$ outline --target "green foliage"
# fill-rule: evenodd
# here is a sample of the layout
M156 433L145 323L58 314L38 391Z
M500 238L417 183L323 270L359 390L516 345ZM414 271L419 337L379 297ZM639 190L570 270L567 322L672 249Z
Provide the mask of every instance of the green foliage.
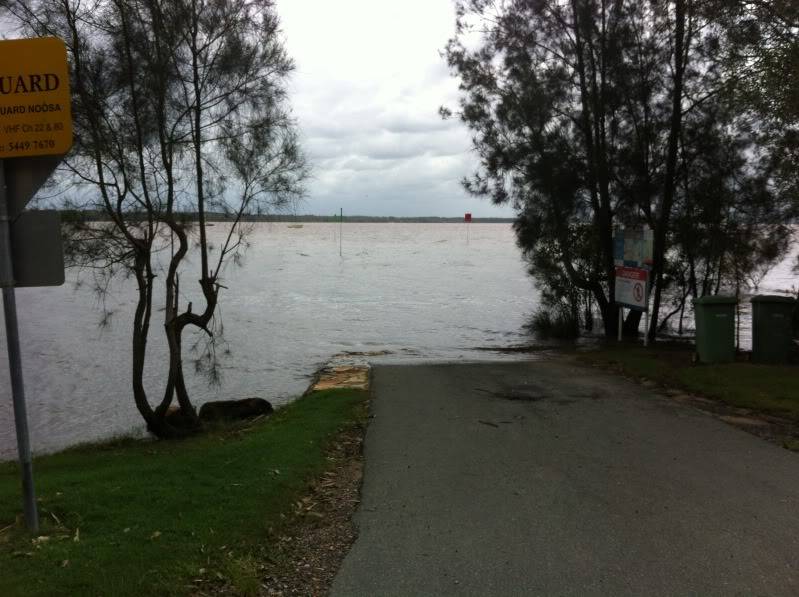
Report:
M799 125L799 37L796 32L799 21L799 5L793 0L739 0L726 7L723 24L727 37L726 52L727 66L734 75L736 86L741 92L741 99L760 113L780 121L784 125Z
M533 318L532 327L540 333L560 337L576 337L580 331L580 317L584 316L585 329L593 329L593 296L591 292L576 287L562 265L564 256L558 243L549 238L543 228L547 225L538 218L533 209L527 208L520 212L514 225L517 235L518 243L527 262L530 275L535 279L543 309ZM580 276L589 277L591 271L599 271L601 267L596 253L592 250L596 243L591 226L572 226L569 232L572 241L570 255L572 265Z
M581 292L588 293L602 315L607 334L615 334L612 238L614 226L647 226L655 230L655 296L666 291L677 312L687 298L756 282L786 251L790 234L787 224L797 215L797 194L783 184L793 162L785 156L797 150L745 102L738 76L730 67L730 52L758 42L767 28L749 27L748 42L736 42L733 33L766 5L772 7L785 1L741 2L627 2L519 0L498 3L482 0L458 1L457 34L446 47L447 61L462 85L459 117L471 130L480 165L478 171L463 183L468 191L517 208L516 229L520 246L549 303L575 305ZM453 110L441 109L442 117L453 116ZM796 42L796 27L788 35Z
M579 327L579 322L571 313L562 311L552 313L544 308L537 311L533 316L528 326L531 330L535 332L542 338L548 338L569 339L578 337L580 332Z
M359 391L335 390L308 395L281 409L264 422L213 432L181 441L118 441L105 445L85 446L36 459L34 465L42 522L41 539L29 537L18 520L21 503L16 465L0 464L0 582L0 594L11 597L17 595L169 595L189 593L189 581L221 582L217 573L243 595L257 592L257 560L268 556L270 529L279 529L282 518L312 477L325 470L325 445L337 430L363 420L366 394Z
M725 59L739 102L758 116L760 129L769 139L774 155L774 184L793 199L795 208L799 210L799 4L793 0L742 0L730 4L724 24L724 31L727 36Z

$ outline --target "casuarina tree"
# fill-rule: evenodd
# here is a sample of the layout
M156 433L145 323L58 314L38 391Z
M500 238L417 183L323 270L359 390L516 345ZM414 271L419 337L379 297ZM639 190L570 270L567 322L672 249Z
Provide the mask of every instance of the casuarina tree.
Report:
M794 208L799 210L799 4L793 0L740 0L728 9L725 30L729 40L725 54L728 72L737 82L741 102L759 117L758 130L769 139L775 154L777 168L773 178L774 184L782 194L793 198ZM794 313L794 331L799 336L799 304ZM795 264L795 272L799 274L799 259Z
M581 293L588 293L600 311L606 335L615 334L618 310L614 302L613 234L616 226L648 226L654 231L652 333L658 328L662 296L671 283L670 270L675 254L675 213L693 201L691 187L681 184L688 174L686 156L703 137L686 131L699 131L715 112L728 112L735 104L719 44L725 38L721 27L727 16L724 2L681 0L665 2L590 0L463 0L457 3L457 32L444 51L454 75L460 79L462 93L458 115L473 132L473 143L481 164L477 172L463 182L469 191L518 208L517 237L536 277L550 281L555 272ZM760 176L759 168L731 167L729 161L709 159L702 163L720 177ZM726 114L716 128L750 126ZM741 143L733 161L746 157L754 145ZM630 331L637 329L640 315L628 317ZM453 112L443 108L445 118Z
M207 337L203 362L210 377L216 376L215 343L219 335L216 314L224 292L224 266L239 259L247 243L245 215L286 204L300 196L307 171L287 105L286 82L294 66L283 47L276 10L272 0L10 0L5 10L27 33L60 36L67 44L71 69L75 142L61 186L74 185L72 218L67 228L67 252L72 264L90 268L101 292L118 273L136 279L136 289L132 336L132 391L136 406L152 432L161 437L181 435L198 427L199 421L186 386L184 366L184 336L188 330L199 330ZM169 352L161 387L155 394L144 386L147 347L154 315L161 311ZM223 217L227 227L219 242L210 242L208 216ZM180 417L166 417L172 403L178 403Z

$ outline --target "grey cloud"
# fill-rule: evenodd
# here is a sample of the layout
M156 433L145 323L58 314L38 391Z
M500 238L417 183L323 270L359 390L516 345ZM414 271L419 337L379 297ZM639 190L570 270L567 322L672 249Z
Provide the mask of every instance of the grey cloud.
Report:
M361 156L377 160L407 158L422 155L440 156L457 155L470 151L468 133L460 128L450 128L446 129L434 130L427 133L400 133L383 130L371 131L352 131L347 135L336 138L324 137L306 137L306 148L313 159L319 160L349 156Z
M442 120L438 114L439 106L457 104L457 82L450 77L447 66L439 54L454 29L454 9L449 1L410 0L400 11L396 4L383 6L370 0L342 0L343 4L324 10L325 20L340 22L334 36L328 23L308 20L308 7L299 0L278 0L284 19L289 53L296 55L298 68L292 86L291 99L314 175L308 186L307 213L325 213L343 206L347 213L386 215L454 215L466 210L485 215L510 215L510 209L492 207L489 202L469 196L458 182L477 166L466 128L456 120ZM396 8L395 18L405 18L415 11L426 14L411 42L395 31L383 31L385 18ZM358 23L340 17L348 10L359 15ZM297 48L292 48L293 40L299 40ZM400 39L409 46L397 45Z

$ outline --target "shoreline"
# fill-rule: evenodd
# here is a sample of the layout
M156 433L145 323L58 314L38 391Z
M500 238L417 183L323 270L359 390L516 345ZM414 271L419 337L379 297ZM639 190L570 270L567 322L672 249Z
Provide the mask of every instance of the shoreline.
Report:
M362 445L368 416L370 373L368 364L354 365L338 359L319 369L307 391L269 416L231 423L223 428L211 425L194 436L181 440L123 437L83 444L33 458L41 525L39 537L29 537L19 513L17 466L14 461L0 463L0 560L7 574L0 581L0 593L14 595L13 587L30 586L24 579L35 574L40 567L59 563L60 578L37 580L39 588L30 594L71 594L86 582L78 579L89 570L72 573L73 562L89 560L92 569L96 562L107 574L125 576L126 559L100 565L108 546L98 544L97 535L115 535L114 527L128 523L121 535L142 535L135 522L119 522L129 516L129 502L114 501L115 481L96 479L119 475L118 467L150 467L151 453L166 456L165 471L176 464L183 475L187 467L179 463L198 451L204 468L214 469L210 462L224 459L212 482L218 487L203 499L195 481L174 485L160 499L159 509L188 511L178 505L186 492L213 509L213 502L224 496L226 487L260 484L275 504L270 508L251 495L239 497L250 504L250 514L227 511L222 515L200 517L210 533L199 545L194 525L173 527L170 514L154 515L145 533L149 538L148 559L159 560L156 555L167 536L185 547L168 547L194 555L203 551L205 542L222 543L230 558L215 556L198 563L194 575L166 571L166 585L176 587L182 582L196 595L251 594L265 590L271 594L319 594L326 591L357 534L352 519L358 503L362 471ZM242 454L255 455L241 441L260 446L259 435L285 439L267 441L261 448L269 452L263 476L248 463L237 472L229 467L227 454L240 461ZM159 485L149 475L123 474L135 503ZM104 587L115 594L147 594L165 589L144 579L144 586ZM59 505L70 487L80 486L92 499L69 506ZM98 508L115 513L95 527L85 521L96 517ZM237 532L235 524L219 522L232 516L250 522ZM302 435L312 438L310 452ZM264 530L253 535L250 526ZM129 544L125 550L142 549ZM85 552L87 541L95 543ZM120 545L114 537L109 545ZM88 582L96 582L91 572Z
M118 440L34 458L34 471L41 524L39 536L32 538L23 525L18 472L15 462L0 464L0 568L0 593L7 595L81 595L88 586L95 593L131 595L189 592L193 594L252 594L259 589L267 566L278 560L289 529L299 522L326 523L316 515L324 502L320 493L314 501L309 487L327 491L333 464L346 462L357 453L367 414L368 392L361 390L335 389L307 394L265 419L243 422L181 440L165 441ZM338 484L358 487L358 470L342 472ZM331 513L329 522L349 519L349 514L331 514L340 504L328 500L325 510ZM327 534L341 542L348 540L346 528L337 526Z
M676 351L692 351L693 344L684 340L675 341L667 338L646 349L626 339L620 346L613 341L608 343L601 336L587 336L574 340L541 339L539 343L513 344L505 346L476 346L472 348L473 358L427 357L420 355L405 358L400 354L385 350L358 352L345 351L333 355L311 375L306 390L286 402L273 405L277 411L290 405L302 397L317 391L341 388L369 390L371 362L375 358L395 356L398 360L385 363L403 365L449 363L480 363L513 359L530 360L567 358L581 364L599 368L651 388L654 382L664 392L687 401L690 396L700 399L694 403L728 408L726 414L731 416L752 414L757 408L738 408L725 404L724 400L683 385L670 386L666 381L648 377L634 369L627 371L618 363L613 361L619 350L636 351L639 358L648 351L654 357ZM104 438L77 443L53 450L34 453L34 459L76 452L157 442L156 438L142 428ZM778 413L760 413L773 419L773 423L783 428L791 427L794 422L781 420ZM10 458L0 458L0 467L14 464L18 461L15 452ZM748 365L749 350L738 353L739 364ZM794 368L799 374L799 365L783 365ZM799 439L799 421L794 435ZM799 360L799 350L796 350L793 359ZM491 353L494 358L485 358ZM765 368L771 365L758 365Z

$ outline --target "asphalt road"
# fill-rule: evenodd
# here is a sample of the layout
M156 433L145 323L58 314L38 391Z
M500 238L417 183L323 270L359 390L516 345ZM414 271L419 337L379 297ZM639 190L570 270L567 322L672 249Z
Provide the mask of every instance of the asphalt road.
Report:
M799 454L788 452L698 411L620 379L561 361L376 367L373 373L373 418L367 431L362 502L355 519L361 533L335 580L331 595L799 595Z

